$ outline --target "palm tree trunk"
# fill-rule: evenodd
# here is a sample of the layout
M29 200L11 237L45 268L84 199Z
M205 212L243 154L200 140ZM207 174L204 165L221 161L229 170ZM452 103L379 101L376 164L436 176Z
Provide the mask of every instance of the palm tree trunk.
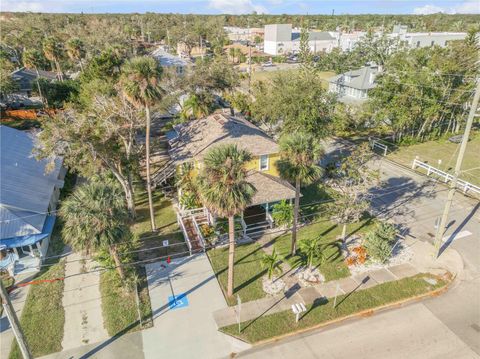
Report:
M228 275L227 294L230 298L233 294L234 278L234 255L235 247L234 220L234 216L230 216L228 219L229 229L229 246L228 269Z
M150 212L151 230L154 231L156 230L155 217L153 203L151 187L150 161L150 131L151 123L150 110L148 105L145 106L146 118L146 139L145 144L146 142L146 174L147 188L149 207Z
M292 256L296 254L297 229L298 221L299 208L300 192L300 180L298 177L296 180L295 192L294 213L292 232L292 237L291 252Z
M113 247L110 247L110 252L114 260L116 269L122 281L126 280L125 279L125 275L124 271L123 266L120 260L117 249L115 246L111 246Z
M36 83L37 81L37 86L42 103L44 106L45 108L45 100L42 93L41 88L39 81L39 72L37 67L35 67L36 72L37 76ZM47 106L48 108L48 105Z
M57 61L59 60L54 59L56 60L54 61L56 66L57 71L57 75L58 75L60 81L63 82L63 75L60 65L61 64Z

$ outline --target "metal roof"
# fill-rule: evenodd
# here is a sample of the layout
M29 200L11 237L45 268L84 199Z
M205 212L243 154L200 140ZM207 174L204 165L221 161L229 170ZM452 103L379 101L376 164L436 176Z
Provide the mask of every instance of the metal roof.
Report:
M161 66L168 67L176 66L177 67L184 67L188 65L189 63L183 59L177 56L171 54L167 52L162 48L157 48L157 49L153 51L151 55L156 59Z
M41 233L43 228L52 194L56 187L63 187L63 181L58 179L61 169L62 159L56 158L54 162L54 167L51 172L46 173L47 160L38 161L32 154L34 147L34 135L4 126L0 126L0 218L1 222L0 231L0 238L2 239L25 235Z
M334 83L348 87L363 90L368 90L375 87L375 83L370 81L370 76L376 76L379 72L378 66L366 66L359 69L346 72L342 74L337 75L329 79L329 83Z

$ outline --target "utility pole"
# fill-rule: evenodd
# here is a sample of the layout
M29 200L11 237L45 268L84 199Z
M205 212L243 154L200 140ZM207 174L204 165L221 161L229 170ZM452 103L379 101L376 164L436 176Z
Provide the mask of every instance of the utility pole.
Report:
M443 236L445 232L449 213L453 200L454 195L456 191L457 180L460 173L463 160L473 121L476 114L480 96L480 79L477 78L476 88L473 100L470 109L468 117L460 148L458 155L454 172L454 175L450 184L450 188L444 210L439 227L436 233L435 242L434 256L438 258Z
M249 20L248 18L248 31L247 44L249 49L248 68L249 77L248 80L248 91L250 94L251 90L251 78L252 74L251 63L251 46L250 39L251 37Z
M7 292L2 281L0 279L0 296L2 304L19 346L19 347L24 359L32 359L33 357L29 349L24 335L21 329L20 324Z

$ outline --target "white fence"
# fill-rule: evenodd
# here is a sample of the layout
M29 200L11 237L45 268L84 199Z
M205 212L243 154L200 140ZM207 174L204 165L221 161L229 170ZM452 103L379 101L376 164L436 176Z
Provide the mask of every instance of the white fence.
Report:
M383 151L383 155L386 156L388 151L388 146L382 143L381 143L374 139L369 139L370 146L373 151L376 147L377 148Z
M181 228L188 247L190 256L192 255L192 247L187 231L183 222L183 218L177 213L177 221Z
M412 169L416 169L418 167L422 168L427 170L427 176L432 175L430 174L435 174L441 177L445 183L447 183L452 180L454 176L450 174L440 170L417 159L414 159L412 165ZM461 179L457 179L457 188L461 189L465 194L469 191L474 192L480 195L480 187L479 187Z

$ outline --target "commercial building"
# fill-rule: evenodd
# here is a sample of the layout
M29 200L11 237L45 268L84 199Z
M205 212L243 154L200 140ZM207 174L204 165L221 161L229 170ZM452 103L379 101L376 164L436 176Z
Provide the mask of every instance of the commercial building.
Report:
M264 43L264 52L271 55L294 54L299 52L300 48L300 41L301 33L299 29L292 29L292 24L274 24L265 26ZM337 40L330 32L310 31L308 42L310 49L313 53L325 52L327 53L331 52L333 48L337 46Z
M438 46L445 47L450 41L464 40L468 33L462 32L408 32L408 27L405 25L395 25L392 32L390 36L399 38L401 42L410 48L414 48L427 47L438 45Z

